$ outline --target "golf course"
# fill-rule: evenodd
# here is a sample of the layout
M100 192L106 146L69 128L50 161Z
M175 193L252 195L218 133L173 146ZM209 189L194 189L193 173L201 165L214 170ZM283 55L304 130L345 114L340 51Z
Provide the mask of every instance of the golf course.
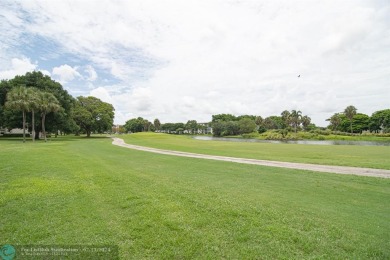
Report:
M217 259L225 258L232 259L306 259L310 258L343 259L388 259L390 255L390 179L270 167L174 156L129 149L113 145L112 139L104 135L93 135L89 138L68 135L43 141L21 143L21 138L0 138L0 170L2 177L0 184L0 240L12 245L113 245L118 247L120 259ZM148 133L138 133L127 135L116 135L129 144L175 151L263 160L371 168L390 170L390 146L332 146L256 143L221 142L194 140L191 136Z

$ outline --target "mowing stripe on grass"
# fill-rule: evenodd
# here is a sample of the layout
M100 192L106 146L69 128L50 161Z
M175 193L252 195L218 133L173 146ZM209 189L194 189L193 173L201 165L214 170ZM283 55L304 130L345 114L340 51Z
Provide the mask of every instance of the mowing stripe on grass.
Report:
M321 165L302 163L283 162L263 160L240 158L222 156L199 154L186 152L166 150L135 145L127 144L120 138L112 137L113 141L112 144L123 147L144 151L156 153L161 154L178 156L185 157L205 159L224 161L239 163L267 166L284 168L306 170L321 172L333 173L340 174L347 174L372 177L390 178L390 170L378 169L365 168L353 167L339 166Z

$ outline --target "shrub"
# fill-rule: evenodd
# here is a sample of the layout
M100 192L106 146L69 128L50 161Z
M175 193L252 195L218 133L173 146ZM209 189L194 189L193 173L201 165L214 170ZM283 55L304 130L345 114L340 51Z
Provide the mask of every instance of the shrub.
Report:
M259 126L258 130L258 134L259 132L261 134L266 132L267 130L264 126L260 125L262 126Z

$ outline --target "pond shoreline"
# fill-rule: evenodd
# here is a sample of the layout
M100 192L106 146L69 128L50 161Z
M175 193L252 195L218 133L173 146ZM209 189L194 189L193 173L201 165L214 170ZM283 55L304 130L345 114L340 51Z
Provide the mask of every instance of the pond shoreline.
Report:
M373 146L390 146L390 140L377 141L377 140L373 141L361 140L316 140L312 139L302 140L291 140L287 139L277 140L270 140L253 138L233 137L222 137L200 136L192 136L193 139L205 141L216 141L239 142L262 143L288 144L293 144L316 145L350 145Z

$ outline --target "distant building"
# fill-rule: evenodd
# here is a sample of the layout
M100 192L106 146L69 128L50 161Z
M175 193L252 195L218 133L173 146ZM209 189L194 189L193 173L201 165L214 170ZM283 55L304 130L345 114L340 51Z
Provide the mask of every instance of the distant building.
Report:
M200 130L199 128L198 130L198 134L213 134L213 130L211 126L211 123L199 123L197 124L201 126Z
M111 133L116 134L122 134L126 132L126 131L123 125L113 125L112 128Z
M9 130L6 128L0 128L0 136L3 136L5 134L23 134L23 129L19 128L14 128L10 130ZM30 134L27 128L26 127L25 134L28 135Z

